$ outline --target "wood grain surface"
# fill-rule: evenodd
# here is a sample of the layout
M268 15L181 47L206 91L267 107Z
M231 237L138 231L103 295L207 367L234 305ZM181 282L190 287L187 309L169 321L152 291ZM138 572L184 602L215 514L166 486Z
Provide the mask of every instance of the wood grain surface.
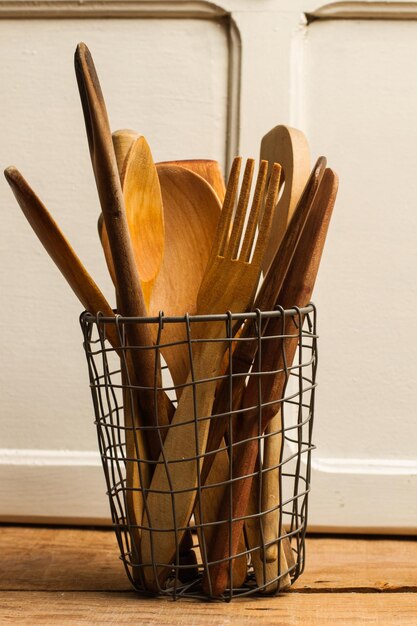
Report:
M130 585L119 557L118 545L112 529L62 528L31 526L0 526L0 591L130 591ZM307 538L305 570L293 587L291 593L301 592L308 593L336 591L343 592L417 592L417 539L385 537L323 537L311 535ZM276 600L266 598L259 601L260 607Z
M132 592L120 560L115 535L111 529L53 528L48 527L0 526L0 624L114 624L136 624L152 626L167 623L173 626L184 624L211 626L237 624L300 626L367 625L417 625L417 540L407 538L365 537L307 537L306 570L291 591L279 597L237 599L229 604L219 602L211 603L189 600L172 601L162 598L143 598Z

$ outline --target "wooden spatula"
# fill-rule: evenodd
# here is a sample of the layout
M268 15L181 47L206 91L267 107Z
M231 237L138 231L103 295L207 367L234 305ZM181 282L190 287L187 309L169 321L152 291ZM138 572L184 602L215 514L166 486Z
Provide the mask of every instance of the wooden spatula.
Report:
M113 311L102 293L81 262L64 235L46 208L16 168L11 167L5 170L5 176L24 214L44 247L61 272L84 307L95 316L99 312L108 317L114 317ZM140 487L145 488L150 484L150 464L142 463L141 470L142 484L139 478L139 468L135 459L149 459L149 453L143 431L133 428L140 425L136 404L125 386L124 391L124 406L125 424L127 428L126 445L127 468L126 472L127 492L127 518L130 525L132 541L132 563L140 564L140 534L139 527L141 522L143 503ZM106 336L123 361L125 359L115 325L106 324ZM134 370L128 354L126 367L122 369L123 382L126 386L126 372ZM132 572L134 579L140 580L140 570L135 566Z
M261 141L260 158L268 160L271 164L275 162L280 163L283 169L281 182L284 186L275 211L270 241L263 260L263 272L266 273L271 264L283 235L300 198L310 173L310 157L307 139L302 131L285 125L280 125L275 127L266 134Z
M280 526L280 472L279 468L282 438L282 423L280 410L271 420L265 432L262 473L261 511L271 511L262 516L262 521L253 516L246 524L246 534L251 551L251 558L258 586L263 588L266 592L274 592L278 587L282 590L291 585L289 575L284 576L279 580L275 579L289 568L283 543L290 540L285 538L277 542L278 537L286 532ZM274 217L273 232L267 252L264 258L264 269L268 269L272 259L281 242L310 174L310 157L307 139L301 131L287 126L280 125L275 127L262 139L260 156L271 163L278 162L282 167L284 188L277 205ZM255 516L259 509L259 481L255 479L253 484L251 497L249 501L248 514ZM265 544L264 556L254 548ZM282 549L278 560L278 544ZM292 549L288 545L287 552Z
M60 271L85 309L94 315L100 312L107 317L114 317L113 311L101 291L76 254L65 236L53 218L39 198L18 170L14 167L8 167L4 172L6 179L10 186L22 211L47 252ZM120 347L120 342L115 327L108 324L106 330L107 336L111 344L117 351Z
M200 456L205 451L211 410L216 386L216 380L227 341L206 341L220 338L226 334L223 323L206 322L196 325L195 339L206 340L196 344L193 353L193 368L182 395L165 441L164 450L155 471L147 501L147 511L144 517L144 526L148 525L153 532L143 532L142 551L144 563L160 564L159 567L149 567L144 570L148 588L158 589L167 575L194 506L199 482ZM198 313L220 313L226 311L245 311L251 305L259 278L263 251L268 239L272 213L276 200L278 189L280 166L275 167L268 193L263 216L255 246L256 225L265 195L267 168L266 162L261 163L253 201L245 232L243 236L253 169L253 160L247 162L235 218L233 212L238 186L240 159L236 159L233 165L222 211L211 254L197 300ZM196 410L198 419L196 423L192 418ZM190 383L200 381L195 387Z
M92 163L115 271L120 312L127 317L145 317L147 312L132 248L118 169L104 99L91 55L86 45L82 43L77 46L75 57L75 68L84 115ZM154 389L161 386L159 366L153 350L136 349L130 351L134 369L132 373L134 383L139 388L138 399L141 418L144 424L151 427L147 432L149 449L153 458L158 458L160 450L160 438L156 428L167 426L172 415L172 404L163 392L155 394ZM145 324L131 324L126 327L128 343L132 346L152 347L152 338L149 327Z
M240 428L236 436L243 443L237 447L233 460L233 476L235 480L231 514L233 519L231 536L229 523L221 524L218 529L217 538L209 555L209 559L213 564L210 569L210 576L203 581L205 590L215 595L222 594L227 585L229 567L227 559L232 558L236 551L246 512L258 454L258 436L267 428L269 420L276 414L277 407L273 403L276 398L279 405L286 382L285 369L291 364L297 347L298 337L296 332L294 338L286 342L286 365L282 360L281 340L269 341L263 352L262 371L278 371L278 375L265 377L260 380L263 403L271 403L262 410L262 422L260 426L257 411L249 408L258 405L259 377L251 376L243 398L243 408L248 409L240 420ZM310 213L285 279L280 295L279 304L285 308L306 306L310 300L319 265L328 227L336 196L338 184L337 177L332 170L326 169L321 184L313 201ZM230 503L228 498L224 498L222 508L221 519L228 519L230 514ZM285 335L294 334L293 321L286 318ZM271 330L276 330L274 323ZM268 323L268 334L271 329Z

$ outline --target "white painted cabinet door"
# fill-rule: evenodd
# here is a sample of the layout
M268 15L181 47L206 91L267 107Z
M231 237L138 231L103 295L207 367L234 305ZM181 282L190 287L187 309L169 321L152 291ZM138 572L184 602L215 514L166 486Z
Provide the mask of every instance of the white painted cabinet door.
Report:
M312 0L226 0L216 5L200 1L152 0L92 2L0 0L1 149L3 165L16 164L46 203L112 304L112 289L95 231L99 207L92 174L72 60L75 44L84 39L94 54L113 128L133 127L147 136L156 160L197 157L218 159L225 171L232 155L258 156L260 137L276 124L291 124L306 132L314 159L323 153L340 177L340 190L314 299L319 311L320 354L315 427L310 521L311 529L416 531L417 482L413 322L417 293L414 279L417 188L414 172L417 161L417 6L412 3L336 3L320 9ZM81 308L33 235L4 182L0 189L3 218L0 277L2 298L0 382L0 519L108 522L108 508L96 444L88 382L77 318Z

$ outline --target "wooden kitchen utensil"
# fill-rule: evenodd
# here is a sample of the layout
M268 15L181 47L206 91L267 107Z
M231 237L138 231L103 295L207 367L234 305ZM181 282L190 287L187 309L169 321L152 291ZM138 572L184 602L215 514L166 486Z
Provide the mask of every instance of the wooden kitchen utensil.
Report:
M221 210L221 205L211 186L198 174L176 165L156 165L160 182L165 213L166 231L165 256L151 296L150 307L150 315L157 315L162 310L167 316L184 316L186 312L193 316L197 310L197 297L209 257ZM190 365L185 325L181 324L166 324L162 333L161 342L171 344L184 342L161 350L167 363L175 385L184 385L188 376ZM177 397L181 396L182 388L177 387Z
M270 266L277 250L280 242L308 179L310 172L310 158L308 142L304 134L300 130L283 125L275 127L266 134L261 141L260 158L268 160L271 164L276 162L281 164L283 169L281 182L284 186L275 211L270 241L263 260L263 272L266 273Z
M92 163L108 238L115 272L120 313L129 317L139 317L146 316L147 312L132 248L118 169L104 99L91 55L86 45L82 43L77 46L75 57L75 68L84 115ZM172 416L172 404L164 392L154 393L155 385L161 387L159 365L153 350L136 349L129 351L134 367L131 375L135 384L141 390L137 393L141 419L145 425L151 427L147 432L148 444L152 458L158 458L160 450L160 439L157 427L164 427L168 425ZM132 346L152 347L152 337L147 324L131 324L126 327L128 343Z
M261 511L271 511L264 514L260 519L255 516L259 511L259 493L260 485L257 479L253 481L251 497L249 501L248 514L254 516L245 522L246 534L251 553L251 558L258 586L263 588L266 592L271 592L289 587L291 583L289 574L284 575L280 580L276 580L277 576L289 569L283 544L290 542L286 536L277 543L278 537L286 532L280 526L280 467L282 436L282 423L280 409L269 423L265 433L262 469L262 480ZM309 177L310 171L310 157L307 139L301 131L280 124L262 138L260 158L268 160L270 164L277 162L282 166L284 188L277 205L274 217L273 232L263 265L267 270L279 246ZM255 547L265 545L264 555ZM278 545L282 550L278 561ZM287 545L287 553L291 553L291 547Z
M112 133L112 140L117 164L120 178L124 179L130 151L134 143L141 135L132 129L120 129Z
M163 454L153 476L143 524L149 526L151 532L143 532L142 551L144 562L161 565L145 568L145 578L149 589L158 589L170 571L169 565L173 559L185 528L191 515L197 495L199 456L205 452L209 423L209 419L199 419L197 423L192 418L196 406L199 418L210 416L216 385L216 379L227 342L203 341L195 345L193 357L193 369L182 395L165 441ZM240 159L236 159L233 164L220 219L210 257L197 300L197 310L198 314L219 313L229 310L244 311L251 305L259 278L263 250L268 239L272 213L278 190L280 166L275 166L268 192L263 216L254 250L251 257L258 216L264 201L267 170L266 162L261 163L253 201L244 236L242 236L246 215L253 170L253 160L247 162L236 214L233 220L233 212L238 186ZM196 325L196 339L218 339L225 333L223 324L204 322ZM209 381L193 386L193 381ZM173 517L173 503L176 511Z
M8 167L4 172L6 179L10 186L22 211L47 252L62 274L85 309L94 315L101 313L107 317L114 317L113 311L102 293L74 251L70 244L49 212L21 174L15 167ZM115 326L108 324L106 328L107 337L114 348L118 350L120 343Z
M114 317L113 311L103 295L77 256L64 235L46 208L16 168L10 167L5 170L5 176L24 214L44 247L61 272L84 307L93 315L100 313L107 317ZM140 563L139 555L140 533L138 527L141 521L143 506L143 500L139 486L146 488L150 481L150 464L143 463L141 467L142 482L139 481L139 469L133 458L149 459L149 454L146 442L142 433L136 429L127 430L126 445L127 468L126 473L127 487L127 513L132 535L132 562ZM130 394L124 394L124 409L126 426L130 429L138 423L136 403L131 401ZM105 330L107 338L123 360L125 358L122 351L116 325L106 324ZM129 354L123 376L127 370L133 370ZM136 580L139 575L139 570L133 567L133 575Z
M262 284L255 301L254 308L263 311L273 310L275 306L286 274L296 247L300 237L326 166L326 161L325 157L320 157L315 164L291 221L287 229L268 272ZM236 375L234 379L232 405L234 410L240 406L245 383L245 378L244 374L249 372L256 354L257 346L255 341L240 341L234 350L232 364L232 371ZM225 418L218 418L211 423L207 446L207 452L217 450L229 424L229 386L227 376L219 385L216 395L213 411L216 415L224 414ZM209 455L205 458L202 476L203 485L210 470L213 455ZM254 336L254 325L250 323L244 327L240 337L245 340Z
M129 133L126 137L121 130L117 134L113 134L113 143L117 149L117 163L120 176L127 221L135 264L139 277L145 303L146 311L148 311L152 290L162 264L164 252L164 218L161 191L158 176L147 141L143 136L137 136L129 146L129 139L134 138ZM115 282L115 272L105 224L103 224L101 239L110 273ZM128 153L124 154L127 147Z
M238 440L244 442L237 447L233 460L233 470L234 484L232 510L232 530L230 536L228 523L219 525L216 540L209 555L209 560L214 562L210 569L210 580L207 576L203 582L205 592L220 595L227 586L228 566L226 559L235 555L247 508L258 452L259 418L255 409L242 414L239 431L236 435ZM326 169L317 193L313 201L310 213L280 293L279 304L285 308L296 306L303 307L310 301L337 192L338 182L337 177L332 170ZM245 390L242 407L248 409L258 404L259 382L260 380L262 404L266 404L262 413L261 433L265 431L269 421L275 414L282 397L287 378L287 369L291 364L298 344L298 329L294 338L287 339L285 345L285 361L282 354L282 339L270 342L263 348L262 371L274 371L278 372L275 376L257 377L252 375ZM222 507L222 519L228 519L230 512L230 502L225 497ZM294 321L286 317L285 336L294 334ZM272 331L276 329L272 318ZM268 322L268 334L271 329ZM272 404L276 398L276 405Z
M220 202L222 203L224 199L226 189L224 179L218 162L214 160L195 159L185 160L169 161L158 163L156 165L173 166L175 165L180 166L197 174L207 181L215 192Z
M162 265L150 293L148 316L158 316L161 310L168 316L194 315L196 311L197 294L206 268L221 209L220 203L212 188L201 176L190 170L167 162L156 166L161 188L165 220L165 247ZM160 348L168 366L179 398L189 372L189 357L184 324L165 324L160 341L168 346ZM114 273L110 251L107 246L105 252L108 265L113 277ZM102 238L102 220L99 218L99 233ZM159 330L155 328L155 335Z

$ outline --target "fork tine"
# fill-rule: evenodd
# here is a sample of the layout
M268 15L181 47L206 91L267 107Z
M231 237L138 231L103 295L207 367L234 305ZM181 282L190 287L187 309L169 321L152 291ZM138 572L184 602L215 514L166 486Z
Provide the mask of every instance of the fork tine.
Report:
M232 230L224 256L233 259L237 258L240 245L247 212L247 208L249 200L255 162L254 159L247 159L246 165L240 190L237 208L234 217Z
M254 238L256 233L256 229L258 218L263 202L267 176L268 172L268 162L264 160L260 164L258 174L254 195L246 229L244 239L239 258L242 261L249 262L253 245Z
M217 256L224 256L224 250L228 239L237 193L242 157L235 157L231 168L222 209L216 231L211 250L210 260L209 263Z
M261 263L262 259L270 232L273 216L276 207L280 185L281 174L282 168L280 164L274 163L272 167L263 215L259 227L258 236L253 255L253 263Z

